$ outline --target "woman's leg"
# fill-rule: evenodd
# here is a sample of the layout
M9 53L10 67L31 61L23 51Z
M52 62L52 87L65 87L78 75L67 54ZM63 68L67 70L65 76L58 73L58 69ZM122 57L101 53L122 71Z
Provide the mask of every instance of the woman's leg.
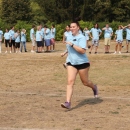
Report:
M89 87L92 88L93 92L94 92L94 96L97 97L98 93L97 86L93 84L94 83L89 80L88 79L88 75L89 67L88 67L84 69L80 69L79 72L80 78L82 82L84 85Z
M119 52L121 52L122 47L122 43L120 43L119 46Z
M67 100L65 101L70 102L71 102L71 99L73 91L73 87L76 77L76 76L78 72L78 70L72 66L67 66L67 75L68 77L67 81L68 79L67 90Z

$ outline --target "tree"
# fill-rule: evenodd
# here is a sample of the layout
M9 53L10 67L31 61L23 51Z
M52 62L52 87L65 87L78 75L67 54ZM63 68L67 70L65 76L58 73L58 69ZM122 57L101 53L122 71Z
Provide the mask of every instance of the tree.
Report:
M3 20L8 23L16 23L18 19L19 20L26 21L30 21L32 17L32 15L30 5L30 1L28 0L2 0L2 14L1 12L2 18Z

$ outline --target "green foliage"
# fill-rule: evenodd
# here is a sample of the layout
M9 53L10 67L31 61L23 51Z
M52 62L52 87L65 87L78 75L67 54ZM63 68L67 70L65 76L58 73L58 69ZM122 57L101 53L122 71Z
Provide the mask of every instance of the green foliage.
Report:
M19 20L26 21L30 21L32 16L31 10L30 7L30 1L24 0L2 0L2 11L1 9L2 13L1 14L4 21L8 23L16 23L18 19Z

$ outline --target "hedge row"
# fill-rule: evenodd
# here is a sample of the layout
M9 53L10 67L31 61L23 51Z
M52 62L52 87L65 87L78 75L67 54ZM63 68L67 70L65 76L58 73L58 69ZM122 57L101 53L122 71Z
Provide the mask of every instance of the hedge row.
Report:
M27 41L30 41L30 30L32 26L32 25L33 24L22 21L17 21L17 24L15 25L15 29L20 29L25 28L27 31ZM63 35L66 25L67 25L70 23L66 21L66 22L59 24L56 25L56 40L58 41L62 40ZM94 26L95 23L93 22L89 22L81 21L79 22L82 29L83 27L83 30L86 26L89 30ZM112 28L115 33L116 29L117 31L118 25L122 25L124 26L130 24L128 23L124 23L113 21L114 22L108 24L112 27ZM11 25L8 24L3 22L1 18L0 21L0 26L2 29L4 33L6 28L7 28L9 29ZM98 25L99 23L99 28L102 29L106 24L106 22L99 22ZM48 21L46 24L48 27L51 27L52 24L55 24ZM103 38L103 34L102 33L101 39ZM124 39L125 37L125 32L124 34ZM12 26L14 26L13 24Z

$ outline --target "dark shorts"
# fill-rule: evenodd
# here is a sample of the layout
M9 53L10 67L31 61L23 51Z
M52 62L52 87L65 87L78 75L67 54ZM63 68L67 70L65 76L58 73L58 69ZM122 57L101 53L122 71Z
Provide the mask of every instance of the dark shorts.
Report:
M72 66L78 70L84 69L90 67L90 63L85 63L77 65L72 65L69 61L67 64L68 66Z
M44 47L44 44L45 42L43 37L42 42L42 47Z
M6 40L5 38L5 47L8 47L10 40Z
M11 48L12 46L15 47L15 40L11 40L11 43L9 45Z
M20 48L20 42L16 42L15 44L15 48Z
M37 41L37 47L42 47L42 41Z

